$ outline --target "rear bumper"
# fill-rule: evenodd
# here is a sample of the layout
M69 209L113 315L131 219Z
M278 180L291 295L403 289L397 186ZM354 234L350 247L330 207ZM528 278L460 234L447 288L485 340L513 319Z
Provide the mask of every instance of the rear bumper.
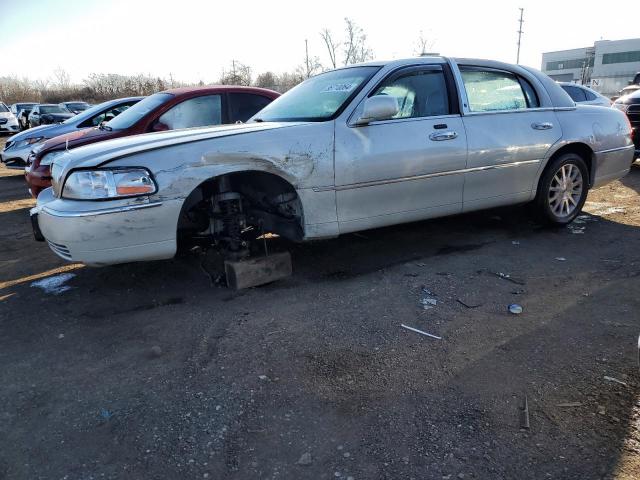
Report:
M46 189L39 195L37 205L30 213L36 215L39 228L53 252L65 260L83 263L96 266L132 262L172 258L176 252L176 229L182 201L176 200L157 202L139 201L126 203L122 201L92 202L72 201L54 198L50 189Z
M629 145L627 146L594 153L595 161L595 173L592 187L596 188L618 179L626 175L630 169L635 157L635 145Z

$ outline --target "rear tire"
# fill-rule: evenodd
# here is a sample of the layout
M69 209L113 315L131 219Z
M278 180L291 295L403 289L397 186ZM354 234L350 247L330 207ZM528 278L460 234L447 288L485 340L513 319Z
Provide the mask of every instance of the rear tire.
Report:
M583 158L575 153L566 153L553 160L545 170L540 180L534 205L537 214L541 220L550 225L565 225L570 223L579 215L586 200L589 188L589 174L587 166Z

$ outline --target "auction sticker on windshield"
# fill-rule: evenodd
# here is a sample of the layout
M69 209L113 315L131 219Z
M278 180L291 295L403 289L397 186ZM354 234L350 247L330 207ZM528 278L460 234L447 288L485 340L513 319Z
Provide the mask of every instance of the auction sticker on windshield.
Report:
M356 87L356 83L340 83L336 84L330 84L321 91L324 93L348 92L352 90Z

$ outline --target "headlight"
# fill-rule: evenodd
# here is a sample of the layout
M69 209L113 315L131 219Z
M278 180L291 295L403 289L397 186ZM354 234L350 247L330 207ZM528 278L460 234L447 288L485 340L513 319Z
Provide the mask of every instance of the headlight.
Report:
M33 145L44 141L48 139L43 136L39 136L41 137L34 137L23 140L17 141L15 144L14 148L18 148L23 147L29 145Z
M40 165L51 165L56 158L66 153L67 152L63 151L58 150L60 151L55 151L45 154L41 160L40 161ZM33 153L37 153L38 152L34 149Z
M629 104L619 103L614 103L612 106L617 109L625 113L626 113L629 107Z
M88 200L118 198L152 194L157 191L157 187L149 172L145 169L131 169L95 170L73 172L68 176L63 188L62 197L67 199Z

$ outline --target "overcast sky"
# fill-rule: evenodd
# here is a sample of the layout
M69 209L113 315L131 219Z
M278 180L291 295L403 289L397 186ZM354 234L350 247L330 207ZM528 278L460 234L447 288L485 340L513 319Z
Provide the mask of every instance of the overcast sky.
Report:
M304 60L305 38L309 43L310 53L328 65L328 56L318 32L328 27L336 37L343 37L344 17L349 17L364 29L377 60L413 56L420 31L433 42L432 50L444 55L478 57L515 62L519 7L524 7L525 20L520 63L540 68L542 52L592 45L595 40L640 37L636 21L621 21L620 13L629 12L629 3L615 0L595 9L589 2L536 0L500 1L496 0L420 1L351 1L347 0L293 1L118 0L0 0L0 76L11 74L45 79L58 67L65 69L77 83L90 73L149 74L192 82L200 80L211 82L219 78L222 71L234 59L251 66L254 74L269 70L277 72L291 71Z

